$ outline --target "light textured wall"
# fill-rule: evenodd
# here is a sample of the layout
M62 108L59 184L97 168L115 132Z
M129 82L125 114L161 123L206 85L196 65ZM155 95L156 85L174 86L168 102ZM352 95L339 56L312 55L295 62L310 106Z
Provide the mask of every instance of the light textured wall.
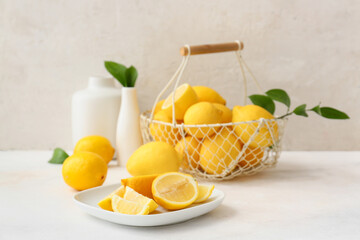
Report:
M149 109L156 95L174 72L181 60L178 50L184 44L194 44L223 42L239 39L245 43L243 56L265 89L274 88L285 88L293 98L293 106L304 103L314 105L319 102L342 109L351 116L351 120L345 121L326 120L312 114L311 118L291 117L286 129L284 148L288 150L360 150L360 80L359 76L360 50L360 1L342 0L328 0L280 1L272 0L248 1L231 0L205 1L195 0L177 1L153 0L149 1L83 0L44 1L38 0L0 0L0 149L50 149L57 146L67 148L71 147L70 103L72 93L85 87L89 75L107 75L102 62L107 59L135 65L139 69L138 90L141 110ZM230 105L242 104L242 87L239 83L240 72L233 53L192 57L183 80L192 84L203 84L213 87L229 99Z

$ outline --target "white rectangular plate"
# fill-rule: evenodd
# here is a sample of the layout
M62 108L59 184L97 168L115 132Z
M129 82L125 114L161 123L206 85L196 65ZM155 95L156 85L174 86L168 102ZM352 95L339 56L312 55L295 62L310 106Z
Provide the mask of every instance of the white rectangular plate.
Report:
M101 209L97 204L97 203L112 192L117 188L120 187L120 184L113 184L115 185L102 186L82 191L74 195L74 200L79 207L87 213L98 218L111 222L131 226L156 226L172 224L185 221L205 214L211 211L220 205L224 198L224 194L221 190L214 189L212 194L209 199L202 203L194 204L184 209L173 211L168 211L160 207L156 210L156 214L144 215L130 215L113 212Z

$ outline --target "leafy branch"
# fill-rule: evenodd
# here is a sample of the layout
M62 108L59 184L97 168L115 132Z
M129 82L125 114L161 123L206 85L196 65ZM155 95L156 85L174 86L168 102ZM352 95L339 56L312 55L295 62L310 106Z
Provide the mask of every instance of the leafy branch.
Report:
M350 117L345 113L341 111L334 108L328 107L324 107L320 106L320 104L312 108L308 109L306 104L302 104L296 107L291 111L290 110L291 104L291 100L288 94L284 90L280 89L272 89L268 91L263 95L257 94L249 96L249 97L253 104L257 105L264 108L272 114L274 114L276 107L274 101L279 102L287 106L287 112L283 115L277 118L284 118L293 114L305 117L309 117L307 112L312 111L325 118L332 119L349 119Z
M116 79L118 80L123 87L134 87L138 76L138 73L135 67L131 66L127 68L123 65L115 62L109 61L105 61L104 63L105 67L110 74Z

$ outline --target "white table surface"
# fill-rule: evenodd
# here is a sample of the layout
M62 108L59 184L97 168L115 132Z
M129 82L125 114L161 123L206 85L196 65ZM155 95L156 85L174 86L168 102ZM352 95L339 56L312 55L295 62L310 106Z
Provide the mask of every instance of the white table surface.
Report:
M203 216L179 224L157 227L130 227L110 223L85 214L74 203L72 197L75 192L64 183L61 176L61 166L47 163L52 153L48 151L2 151L0 155L0 239L107 239L244 239L360 239L360 152L283 152L277 167L249 177L240 177L229 181L215 182L215 186L226 194L223 204L213 211ZM129 177L124 168L110 166L105 185L119 182L121 178Z

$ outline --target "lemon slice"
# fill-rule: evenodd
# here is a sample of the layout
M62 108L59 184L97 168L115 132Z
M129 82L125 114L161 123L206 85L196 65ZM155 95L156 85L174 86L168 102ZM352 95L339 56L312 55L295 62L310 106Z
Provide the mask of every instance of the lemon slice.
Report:
M126 200L133 201L139 203L139 204L149 206L149 213L153 212L158 206L155 201L138 193L131 188L127 186L125 189L125 193L123 198Z
M133 201L126 200L116 195L113 195L112 198L112 209L116 212L124 214L137 215L145 215L149 214L149 207L148 205L144 205Z
M198 102L198 98L195 92L192 87L188 84L183 84L176 89L175 94L174 104L175 106L175 119L178 120L182 120L187 109L192 105ZM165 100L162 106L162 108L168 116L172 118L172 113L173 93L171 93Z
M113 211L111 203L112 196L115 195L122 197L124 196L125 190L124 186L122 186L120 187L111 193L106 197L99 202L98 204L102 209L110 211Z
M170 173L165 173L157 177L153 182L152 186L152 190L153 196L156 202L163 207L169 210L175 210L184 208L192 204L198 197L199 192L197 183L195 179L190 175L177 172L168 172Z
M214 189L214 185L199 185L198 187L199 191L199 195L195 202L196 203L204 202L206 200L210 197Z

